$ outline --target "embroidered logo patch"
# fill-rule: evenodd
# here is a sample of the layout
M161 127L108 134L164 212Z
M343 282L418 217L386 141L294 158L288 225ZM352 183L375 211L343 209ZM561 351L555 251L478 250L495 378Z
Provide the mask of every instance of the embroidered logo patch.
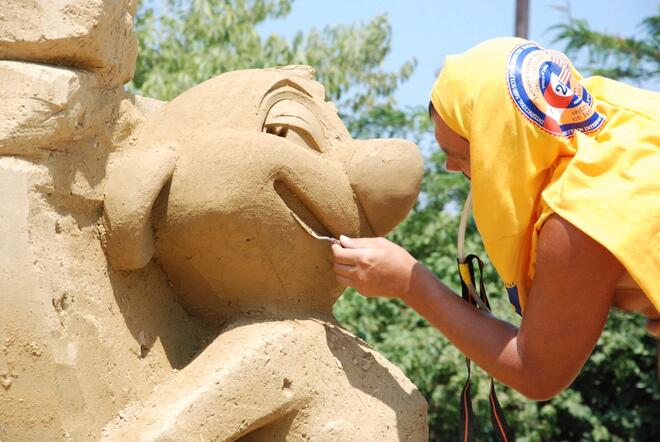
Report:
M533 123L552 134L569 137L577 130L586 133L597 131L605 121L604 117L593 109L593 98L572 74L567 57L559 51L545 50L533 42L518 45L512 52L507 63L507 72L508 90L518 109Z

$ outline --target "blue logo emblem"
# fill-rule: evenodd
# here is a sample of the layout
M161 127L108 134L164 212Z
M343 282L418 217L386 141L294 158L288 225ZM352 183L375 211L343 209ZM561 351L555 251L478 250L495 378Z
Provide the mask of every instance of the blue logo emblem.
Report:
M569 137L577 130L587 134L595 132L603 125L605 118L593 109L593 98L573 75L568 58L561 52L543 49L535 43L529 42L517 46L510 55L507 65L508 90L517 108L526 118L539 127L554 135Z

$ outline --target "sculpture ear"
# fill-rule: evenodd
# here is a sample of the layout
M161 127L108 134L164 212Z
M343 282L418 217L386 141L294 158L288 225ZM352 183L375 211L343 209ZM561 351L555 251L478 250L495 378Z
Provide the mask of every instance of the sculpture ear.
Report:
M165 184L172 178L178 156L173 148L164 146L156 146L145 150L132 153L117 163L110 172L105 189L103 221L106 233L105 249L110 265L116 270L134 270L145 266L154 254L154 244L151 219L151 211L155 201Z

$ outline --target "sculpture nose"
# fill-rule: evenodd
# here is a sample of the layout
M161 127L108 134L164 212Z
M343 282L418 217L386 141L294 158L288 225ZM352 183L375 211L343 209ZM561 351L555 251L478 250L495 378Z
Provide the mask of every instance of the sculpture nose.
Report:
M418 195L423 175L423 160L418 148L414 143L399 139L375 140L355 141L356 151L349 164L349 175L353 189L357 196L374 233L380 236L384 235L392 229L403 220L414 204Z

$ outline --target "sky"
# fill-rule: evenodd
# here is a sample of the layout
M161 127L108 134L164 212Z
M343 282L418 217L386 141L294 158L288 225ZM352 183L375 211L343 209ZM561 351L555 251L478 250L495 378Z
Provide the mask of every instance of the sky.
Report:
M365 22L378 15L386 13L392 27L392 50L384 64L384 68L395 71L406 61L414 57L418 63L414 74L407 82L401 85L395 96L401 106L423 105L427 103L432 83L446 55L463 52L479 42L490 38L513 35L515 15L515 0L296 0L290 15L283 19L271 20L259 26L259 32L264 36L275 33L291 38L297 31L306 31L313 27L320 28L329 25ZM553 33L547 28L566 21L566 13L556 9L557 6L569 8L571 16L577 19L586 19L593 29L625 36L634 36L642 19L658 13L660 2L653 0L546 0L530 0L529 38L546 47L562 49L561 43L553 44ZM660 92L660 82L656 81L636 85ZM579 59L573 62L579 70L581 65Z

